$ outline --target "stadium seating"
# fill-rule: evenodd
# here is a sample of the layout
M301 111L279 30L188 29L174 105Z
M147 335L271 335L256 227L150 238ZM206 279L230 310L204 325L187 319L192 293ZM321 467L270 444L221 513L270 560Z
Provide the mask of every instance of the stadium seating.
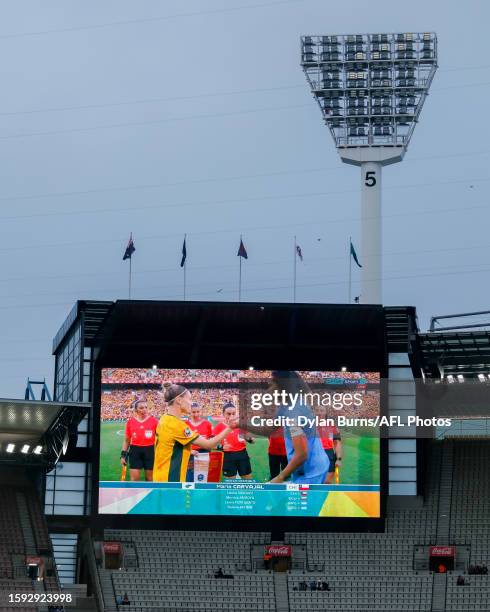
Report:
M246 611L276 611L273 575L268 572L252 573L250 553L252 544L264 544L270 542L270 534L259 532L200 532L190 531L174 532L151 530L105 530L104 541L119 541L135 547L139 567L122 571L99 568L99 575L107 610L116 609L116 597L127 594L131 605L120 608L128 611L163 610L170 612L198 610L204 612L241 610ZM215 579L214 574L221 567L224 574L233 575L233 579Z
M457 544L471 544L470 564L474 565L483 563L490 566L490 479L488 473L490 462L490 445L488 441L474 440L459 440L452 442L445 442L454 445L454 460L450 524L450 542Z
M107 612L155 610L216 612L285 610L314 612L337 611L366 612L370 610L382 611L428 612L434 608L437 590L433 584L442 585L442 610L473 612L490 610L490 576L464 574L465 586L457 585L457 576L463 573L462 569L435 576L426 570L416 570L415 552L419 551L422 559L428 559L428 546L438 544L441 536L440 502L449 495L451 510L449 524L445 523L448 544L459 546L459 561L476 565L490 565L490 482L488 478L490 447L489 441L451 440L432 442L427 464L426 494L422 504L400 509L389 501L385 533L286 533L284 539L296 552L292 569L279 581L268 570L254 570L254 552L272 540L269 533L261 533L136 530L105 530L104 540L124 542L128 557L135 557L135 567L119 570L110 570L98 567ZM440 486L443 467L453 475L449 492ZM310 585L319 581L329 583L330 591L311 590ZM217 579L213 576L220 566L225 574L233 574L233 580ZM278 586L287 595L287 607L279 608ZM115 599L126 594L131 602L129 606L118 606ZM301 582L307 582L306 590L300 589Z
M6 578L11 579L14 577L12 561L12 555L16 554L25 555L25 546L19 518L15 493L15 489L8 487L2 487L2 495L0 495L0 578Z
M488 611L490 607L490 576L486 575L465 575L465 586L457 586L457 577L453 573L448 579L446 602L446 611L455 610L469 612L474 612L478 610L484 611Z
M490 445L487 440L463 440L447 441L446 444L453 444L453 475L451 497L450 536L449 541L457 545L470 544L470 565L490 565L490 481L487 468L490 464ZM448 577L446 601L446 610L477 611L490 609L490 575L463 574L465 586L456 585L456 573Z
M347 611L389 610L418 611L431 611L432 579L430 575L418 576L403 575L391 576L358 576L354 574L349 577L337 575L332 577L328 576L327 581L331 590L327 591L308 590L304 591L299 591L299 584L303 581L308 584L312 581L325 580L325 575L307 574L309 575L290 575L288 581L288 593L291 612L307 610L311 612L322 612L326 610Z
M403 510L389 506L387 512L386 533L290 533L286 534L286 541L294 545L306 544L308 569L321 570L322 574L291 572L288 578L288 592L291 611L307 610L350 610L361 611L371 609L382 610L431 611L432 597L432 575L413 571L414 546L435 543L437 519L438 486L441 457L441 444L433 444L427 487L428 494L422 507ZM331 588L330 592L299 590L299 582L309 582L317 580L326 580Z
M52 547L50 542L45 518L42 514L40 504L33 489L23 486L2 485L0 499L0 601L5 602L9 593L49 592L60 592L60 587L56 572L51 576L46 576L42 582L34 582L26 577L25 555L44 556L51 556ZM9 608L0 606L1 612L14 611L35 612L38 608L21 607Z

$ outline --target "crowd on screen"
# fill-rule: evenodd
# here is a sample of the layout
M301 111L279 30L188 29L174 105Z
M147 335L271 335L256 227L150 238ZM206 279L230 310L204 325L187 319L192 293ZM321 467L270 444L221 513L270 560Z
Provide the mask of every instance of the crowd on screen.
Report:
M150 414L158 417L166 413L166 407L161 390L114 390L102 392L101 409L101 421L117 421L126 420L131 417L133 413L132 402L136 399L147 399ZM205 417L221 420L223 407L227 402L232 401L234 396L238 394L238 388L224 389L213 388L209 389L191 389L192 402L200 406Z
M157 417L165 414L166 409L162 391L158 389L132 390L111 389L111 391L102 391L101 410L101 421L119 421L126 420L134 413L131 404L136 399L146 399L150 413ZM223 407L226 403L234 400L239 395L239 388L222 388L190 389L193 403L197 403L201 407L203 416L215 420L221 420ZM348 417L359 417L368 418L377 416L379 412L379 393L367 391L363 398L362 410L353 406L343 408L341 414ZM328 416L335 417L338 413L330 411Z
M102 373L102 384L135 384L139 383L148 384L161 384L168 381L177 384L204 383L231 383L243 380L269 380L271 376L271 371L241 370L191 369L176 369L168 370L133 368L105 368ZM306 382L316 382L341 379L351 382L358 381L376 385L380 380L379 373L373 372L362 373L354 372L308 371L301 371L300 374Z

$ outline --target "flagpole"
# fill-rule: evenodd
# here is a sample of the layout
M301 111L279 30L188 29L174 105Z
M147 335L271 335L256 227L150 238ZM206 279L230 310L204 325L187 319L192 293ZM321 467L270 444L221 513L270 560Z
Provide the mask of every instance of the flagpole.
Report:
M186 265L187 265L186 261L187 257L184 262L184 271L183 269L184 277L183 298L184 301L186 301ZM184 236L184 244L186 244L186 233Z
M239 256L239 283L238 300L240 303L241 299L241 295L242 275L242 256ZM242 235L240 235L240 245L242 242Z
M351 301L351 297L352 279L352 264L351 243L352 245L351 239L351 235L349 238L349 248L348 252L349 262L349 277L348 298L348 302L350 305Z
M129 279L128 296L129 301L131 298L131 294L132 274L132 256L130 256L129 259Z
M296 236L294 236L294 249L293 256L294 254L293 273L293 303L296 303L296 293L297 271L297 243Z

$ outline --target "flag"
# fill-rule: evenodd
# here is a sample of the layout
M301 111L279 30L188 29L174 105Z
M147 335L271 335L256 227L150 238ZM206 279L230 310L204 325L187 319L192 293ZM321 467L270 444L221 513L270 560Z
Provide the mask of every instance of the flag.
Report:
M244 245L242 239L240 239L240 245L238 251L237 256L241 257L245 259L248 259L248 255Z
M186 239L185 237L183 242L182 249L182 256L181 260L180 267L184 267L186 260L187 254L186 243Z
M131 233L130 236L129 241L123 256L123 261L127 259L131 259L132 255L135 251L135 248L132 237Z
M300 261L303 261L303 256L301 248L299 245L296 245L296 251L298 258L299 256Z
M351 241L350 244L350 254L351 256L354 260L357 265L361 268L362 268L362 266L359 261L357 255L357 254L353 245Z

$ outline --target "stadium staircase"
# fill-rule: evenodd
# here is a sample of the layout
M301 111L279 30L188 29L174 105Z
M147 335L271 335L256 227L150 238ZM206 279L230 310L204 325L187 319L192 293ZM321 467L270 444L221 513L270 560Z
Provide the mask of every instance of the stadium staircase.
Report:
M281 572L274 572L274 585L276 605L276 612L289 612L289 603L287 583L287 577L285 573Z
M441 469L439 491L439 502L436 541L438 545L449 545L449 540L451 505L451 500L453 473L453 445L452 441L445 441L443 451L443 457Z
M17 489L15 492L16 499L19 516L20 525L22 532L25 545L25 549L26 555L35 555L38 553L31 523L29 516L29 512L26 498L23 491Z
M435 573L433 577L432 609L431 607L432 612L444 612L446 609L445 604L446 600L447 578L447 573Z

